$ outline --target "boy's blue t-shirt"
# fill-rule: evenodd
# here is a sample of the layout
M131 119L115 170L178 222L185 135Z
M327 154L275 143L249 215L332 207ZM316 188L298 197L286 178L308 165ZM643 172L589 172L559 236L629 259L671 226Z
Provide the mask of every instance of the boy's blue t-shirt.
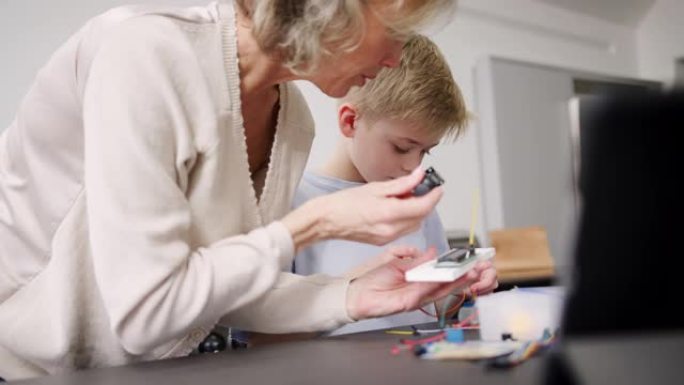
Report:
M296 255L293 265L293 272L303 275L308 275L321 273L336 276L341 276L351 269L384 252L390 247L394 246L407 245L413 246L423 251L432 246L436 247L439 254L449 249L445 234L437 212L433 211L422 224L420 230L398 239L384 246L376 246L363 243L341 240L333 240L318 242L308 247ZM294 197L293 208L298 207L307 201L316 197L336 192L348 188L361 186L363 183L351 182L306 171ZM368 320L364 320L351 324L346 325L330 333L334 335L430 322L434 322L435 318L417 311ZM432 305L424 308L431 313L435 313Z

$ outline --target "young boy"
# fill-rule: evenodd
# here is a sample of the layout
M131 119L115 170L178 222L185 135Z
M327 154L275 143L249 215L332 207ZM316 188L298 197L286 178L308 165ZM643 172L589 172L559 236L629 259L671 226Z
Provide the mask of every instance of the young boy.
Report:
M443 139L455 139L462 133L467 123L468 115L461 93L452 76L447 63L434 43L424 36L415 36L408 41L404 49L400 67L393 69L383 69L374 80L369 81L364 87L352 89L348 95L339 101L338 124L343 137L328 162L315 172L305 172L293 204L295 208L315 197L370 182L389 180L408 174L421 164L423 157ZM336 240L321 242L295 256L294 273L306 275L324 273L330 275L354 275L349 271L378 261L378 255L400 254L406 250L396 246L406 245L422 250L436 246L438 254L449 249L442 225L437 213L433 212L423 223L419 230L383 247L348 241ZM340 334L435 321L434 317L415 311L377 319L367 320L344 326L331 334ZM485 287L485 291L491 291L492 287ZM488 277L494 282L491 271ZM428 311L434 313L431 305Z

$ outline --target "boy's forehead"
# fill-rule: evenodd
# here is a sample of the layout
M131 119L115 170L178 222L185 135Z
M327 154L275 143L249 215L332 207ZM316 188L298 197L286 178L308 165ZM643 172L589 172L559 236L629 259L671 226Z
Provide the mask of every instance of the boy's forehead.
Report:
M372 125L373 127L381 129L387 134L395 138L416 144L426 145L437 144L441 139L444 133L432 130L427 125L412 121L393 118L379 118Z

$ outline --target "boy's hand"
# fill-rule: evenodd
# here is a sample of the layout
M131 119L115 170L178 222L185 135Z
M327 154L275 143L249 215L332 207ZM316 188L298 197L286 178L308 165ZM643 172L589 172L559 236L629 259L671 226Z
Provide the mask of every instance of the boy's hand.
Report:
M491 261L479 261L473 270L476 272L478 277L475 282L469 287L470 293L477 295L483 295L491 293L498 287L497 272Z

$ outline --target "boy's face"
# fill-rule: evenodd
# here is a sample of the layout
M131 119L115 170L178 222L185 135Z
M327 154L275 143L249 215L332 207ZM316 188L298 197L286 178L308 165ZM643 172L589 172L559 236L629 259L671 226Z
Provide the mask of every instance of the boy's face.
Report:
M370 125L364 118L354 120L352 132L353 136L346 135L349 139L348 152L352 162L365 182L384 181L400 177L408 174L420 165L425 154L440 142L441 135L429 132L419 125L395 119L377 119Z

